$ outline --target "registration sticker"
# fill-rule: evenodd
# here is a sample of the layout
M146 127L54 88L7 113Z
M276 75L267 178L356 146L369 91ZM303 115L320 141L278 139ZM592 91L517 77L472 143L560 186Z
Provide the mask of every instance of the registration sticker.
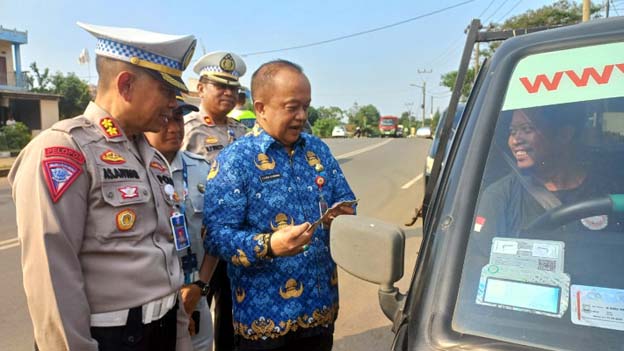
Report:
M560 241L533 240L529 239L503 238L494 237L492 241L492 246L490 256L490 264L512 266L527 269L556 272L563 273L564 261L564 251L565 243Z
M564 242L554 241L495 237L492 241L492 245L490 253L490 262L482 268L476 299L476 304L561 318L568 308L570 279L569 275L564 272Z
M572 285L570 290L572 308L571 309L571 320L574 324L594 327L615 330L624 331L624 290L580 285Z

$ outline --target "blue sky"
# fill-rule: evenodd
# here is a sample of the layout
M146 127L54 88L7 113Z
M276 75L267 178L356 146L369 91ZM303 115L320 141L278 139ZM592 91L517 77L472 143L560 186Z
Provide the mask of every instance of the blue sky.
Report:
M202 51L228 50L241 54L291 47L330 39L388 25L462 3L468 3L447 11L383 30L326 44L300 49L244 57L249 71L242 80L248 87L251 74L261 63L278 58L287 59L302 65L312 84L312 106L337 106L346 110L355 103L376 105L382 115L397 115L410 109L420 117L421 89L409 85L426 81L428 90L434 97L434 109L444 109L451 93L439 84L441 74L457 69L465 37L463 32L471 19L481 15L483 20L496 21L552 3L552 0L381 0L255 1L158 1L130 0L120 1L2 0L0 4L0 24L5 28L27 30L29 43L21 48L24 69L35 60L40 68L47 67L53 71L72 72L85 79L89 76L89 67L79 65L77 59L82 49L87 48L91 56L91 82L96 83L93 49L96 39L74 24L79 21L95 24L132 27L172 34L194 34L200 41L193 60L202 56ZM431 99L428 93L426 100L428 114ZM194 76L189 68L184 77Z

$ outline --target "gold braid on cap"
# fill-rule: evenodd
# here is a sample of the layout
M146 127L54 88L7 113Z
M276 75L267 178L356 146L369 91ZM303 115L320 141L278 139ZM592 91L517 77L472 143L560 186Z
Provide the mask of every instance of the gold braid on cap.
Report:
M201 76L203 76L211 80L228 85L235 86L240 86L240 82L239 82L237 77L233 75L228 73L222 72L207 71L202 73Z
M130 63L135 65L153 70L160 72L169 74L173 76L181 77L182 71L160 64L155 63L145 60L143 60L135 56L130 58Z

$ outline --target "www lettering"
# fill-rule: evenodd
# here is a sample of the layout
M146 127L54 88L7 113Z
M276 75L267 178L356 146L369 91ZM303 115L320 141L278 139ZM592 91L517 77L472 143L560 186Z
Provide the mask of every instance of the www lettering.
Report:
M620 73L624 73L624 64L611 64L603 67L601 74L593 67L584 68L580 75L576 71L570 70L555 72L552 77L542 74L537 75L532 81L527 77L521 77L520 80L527 92L530 94L538 93L542 87L548 91L552 91L557 90L562 80L566 77L577 87L586 87L589 83L591 78L598 85L608 84L613 74L614 68L618 69Z
M139 179L139 175L137 171L135 170L130 169L114 168L104 168L103 171L104 179Z

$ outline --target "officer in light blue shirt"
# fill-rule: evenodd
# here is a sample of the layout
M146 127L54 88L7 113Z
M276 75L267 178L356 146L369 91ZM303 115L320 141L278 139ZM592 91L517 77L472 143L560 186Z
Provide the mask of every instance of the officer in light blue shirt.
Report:
M212 317L205 297L208 292L208 284L217 262L217 258L209 255L204 255L202 232L202 225L205 185L205 180L210 168L208 163L202 156L186 151L180 151L184 134L184 126L183 115L190 111L198 111L197 107L185 103L180 95L178 95L178 106L173 112L165 127L158 133L145 133L146 137L152 146L162 153L169 163L172 179L164 179L169 184L164 188L167 194L176 205L176 215L182 217L186 226L182 225L172 238L175 242L178 255L181 261L184 274L184 285L181 290L181 296L184 308L191 318L189 322L189 330L195 351L207 351L212 349L213 333Z
M251 132L222 151L212 165L207 178L204 209L204 221L207 231L205 242L206 251L227 262L232 291L234 325L237 350L331 350L333 342L333 327L338 311L337 270L329 251L329 226L336 215L355 213L351 206L332 206L337 203L356 199L337 162L326 145L320 139L302 132L307 118L307 109L310 104L310 83L300 67L288 61L279 60L263 64L252 76L252 92L258 123ZM323 226L310 226L330 209Z

